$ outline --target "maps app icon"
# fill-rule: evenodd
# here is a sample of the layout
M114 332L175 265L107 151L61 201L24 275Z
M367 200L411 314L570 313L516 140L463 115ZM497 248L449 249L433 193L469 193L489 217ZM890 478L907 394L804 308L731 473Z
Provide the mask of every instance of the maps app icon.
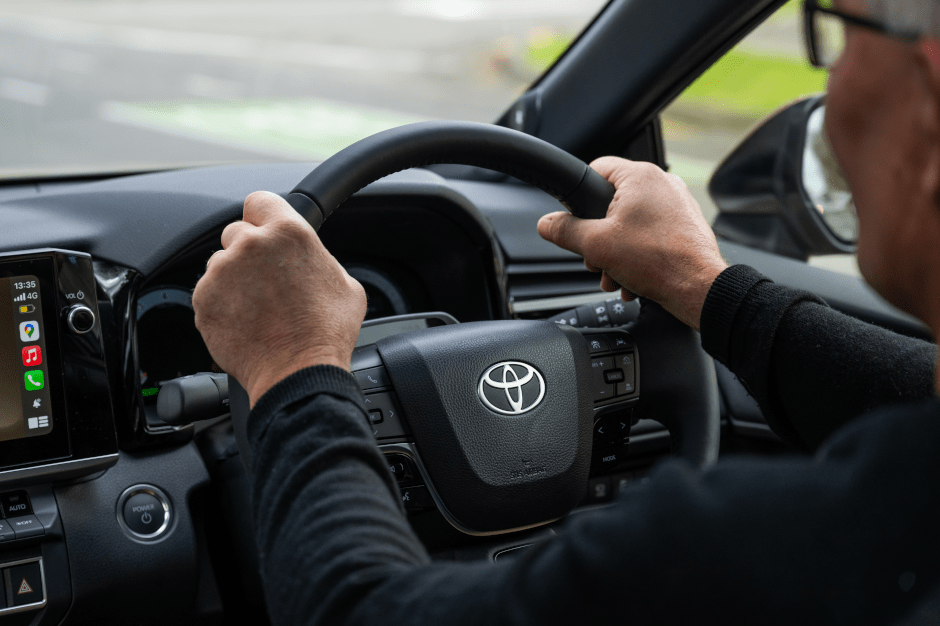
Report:
M38 322L36 321L27 321L22 323L19 325L21 340L24 342L30 342L38 340L40 336Z

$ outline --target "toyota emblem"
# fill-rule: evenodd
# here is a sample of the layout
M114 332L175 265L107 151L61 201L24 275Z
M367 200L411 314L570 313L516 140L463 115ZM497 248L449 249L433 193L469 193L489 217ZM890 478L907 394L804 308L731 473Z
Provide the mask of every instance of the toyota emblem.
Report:
M526 363L509 361L496 364L487 369L481 377L478 388L478 395L486 407L496 412L507 415L521 415L537 407L544 397L545 387L544 379L538 370Z

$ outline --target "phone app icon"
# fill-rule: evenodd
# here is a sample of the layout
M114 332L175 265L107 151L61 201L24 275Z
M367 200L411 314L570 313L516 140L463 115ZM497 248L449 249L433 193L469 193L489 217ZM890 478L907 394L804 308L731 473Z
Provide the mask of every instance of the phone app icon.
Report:
M35 346L29 346L22 348L22 355L23 365L28 366L39 366L42 362L42 357L41 348L37 345Z
M19 324L21 341L27 342L38 341L40 334L39 327L37 321L26 321Z
M25 372L24 377L25 387L27 391L41 390L44 386L44 374L42 370L32 370Z

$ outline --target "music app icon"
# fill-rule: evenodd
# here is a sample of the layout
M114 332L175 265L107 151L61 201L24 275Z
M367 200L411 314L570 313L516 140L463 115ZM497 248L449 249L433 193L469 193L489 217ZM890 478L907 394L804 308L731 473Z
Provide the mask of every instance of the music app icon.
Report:
M23 348L22 351L23 365L28 366L39 366L42 362L42 356L40 346L29 346Z

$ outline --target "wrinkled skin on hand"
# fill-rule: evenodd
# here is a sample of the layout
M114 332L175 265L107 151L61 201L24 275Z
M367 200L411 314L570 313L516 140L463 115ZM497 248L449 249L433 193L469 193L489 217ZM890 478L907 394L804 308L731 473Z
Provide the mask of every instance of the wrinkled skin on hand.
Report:
M248 393L252 406L275 384L300 369L321 364L330 364L349 370L352 352L366 311L365 292L326 249L312 227L279 196L265 191L249 195L244 204L244 220L226 226L221 238L223 250L210 257L206 272L196 286L193 297L196 324L217 364L241 383Z
M606 291L615 291L622 287L624 299L642 296L657 302L681 321L695 329L699 329L702 308L709 289L716 278L728 266L721 256L714 234L702 215L700 208L681 179L649 163L634 162L614 157L604 157L594 161L590 166L616 186L616 192L605 219L583 220L563 211L543 216L538 224L539 234L548 241L584 257L586 266L593 271L604 271L600 287Z

